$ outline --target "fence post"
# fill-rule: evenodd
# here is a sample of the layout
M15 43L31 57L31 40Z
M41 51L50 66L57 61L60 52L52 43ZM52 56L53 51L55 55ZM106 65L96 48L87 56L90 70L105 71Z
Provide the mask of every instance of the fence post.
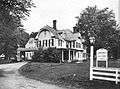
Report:
M118 69L116 67L116 84L118 84Z
M93 80L93 69L94 68L90 67L90 80Z

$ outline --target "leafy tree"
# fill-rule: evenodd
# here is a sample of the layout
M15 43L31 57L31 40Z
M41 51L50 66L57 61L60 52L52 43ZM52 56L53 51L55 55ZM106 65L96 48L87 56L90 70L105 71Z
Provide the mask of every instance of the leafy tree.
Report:
M30 38L35 38L38 33L39 32L33 32L30 34Z
M33 4L32 0L0 0L0 44L3 44L4 42L4 47L2 47L3 51L5 55L5 59L7 59L8 55L9 44L15 44L16 47L18 43L17 44L18 40L17 42L17 36L15 35L15 31L22 27L23 25L21 24L21 20L23 19L25 20L26 18L24 17L29 16L30 12L30 8L33 7L34 7L34 2Z
M85 39L86 40L85 43L89 48L90 44L89 38L90 36L94 36L95 38L95 49L104 48L108 49L111 54L113 50L112 49L117 46L118 40L119 42L119 36L120 38L119 31L120 33L119 27L116 23L115 19L115 15L112 10L110 10L107 8L105 8L101 10L98 9L97 6L91 7L87 6L89 7L85 8L81 14L80 12L80 16L75 17L78 19L78 23L76 25L76 30L81 33L81 34Z

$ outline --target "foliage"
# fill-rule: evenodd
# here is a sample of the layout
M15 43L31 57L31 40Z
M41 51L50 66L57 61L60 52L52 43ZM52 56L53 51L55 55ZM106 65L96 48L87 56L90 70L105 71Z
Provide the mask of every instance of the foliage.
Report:
M35 51L33 56L32 57L32 61L40 62L44 62L43 49L44 48L39 48L39 50Z
M33 32L30 34L30 38L35 38L38 33L39 32Z
M48 48L43 50L41 47L38 51L36 51L32 58L33 60L32 61L46 62L60 62L61 58L61 51L60 51L55 48Z
M93 6L95 7L88 7L84 10L82 11L84 12L80 13L80 16L75 17L78 19L78 23L76 25L76 30L80 32L83 37L84 35L85 41L86 39L85 43L89 48L90 44L89 38L90 36L94 36L95 38L95 49L104 48L108 49L110 52L111 53L113 48L116 47L119 40L120 35L119 34L120 29L118 25L116 23L115 19L115 15L112 10L110 10L107 8L105 8L100 10L96 7L98 6Z
M61 58L61 51L60 51L55 48L49 48L45 50L44 51L44 58L45 62L60 62Z
M21 24L21 20L23 19L25 20L26 18L24 17L29 16L30 12L30 8L33 7L34 7L34 2L33 4L32 0L0 0L0 46L2 50L2 51L0 52L5 54L5 59L7 59L9 51L8 53L9 49L10 50L9 46L13 46L11 47L16 49L17 48L17 44L19 44L19 42L18 38L21 39L23 39L17 36L19 35L16 35L16 32L22 28L24 26ZM4 47L3 45L4 43Z

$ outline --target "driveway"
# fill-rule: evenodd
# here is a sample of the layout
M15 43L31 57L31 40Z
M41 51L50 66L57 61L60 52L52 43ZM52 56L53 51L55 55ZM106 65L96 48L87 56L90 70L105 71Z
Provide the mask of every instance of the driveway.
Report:
M43 83L39 81L34 80L26 78L18 73L18 69L22 66L26 64L28 62L19 62L21 63L6 64L4 64L0 65L0 89L64 89L66 88L57 87L59 86L49 84Z

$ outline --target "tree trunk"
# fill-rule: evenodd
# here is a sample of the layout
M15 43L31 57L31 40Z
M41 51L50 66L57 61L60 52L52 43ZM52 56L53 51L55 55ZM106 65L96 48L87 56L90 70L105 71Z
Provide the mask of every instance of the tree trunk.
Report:
M6 41L5 44L4 48L5 46L4 50L5 60L9 59L8 58L8 47L9 41Z

